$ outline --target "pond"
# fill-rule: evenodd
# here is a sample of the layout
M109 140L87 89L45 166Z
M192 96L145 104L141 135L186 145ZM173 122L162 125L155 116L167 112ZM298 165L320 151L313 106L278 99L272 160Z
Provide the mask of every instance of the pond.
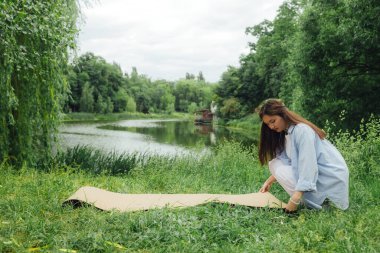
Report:
M174 119L168 119L166 120L125 120L109 123L75 123L65 124L61 127L59 132L60 142L64 148L73 147L79 145L87 145L108 152L115 151L121 153L130 153L134 152L145 153L151 153L167 155L173 155L181 153L186 153L195 148L206 151L209 147L217 145L227 140L232 140L240 142L244 145L251 145L257 143L257 134L253 133L248 134L244 131L239 132L230 130L224 127L209 125L195 125L193 121L189 121Z

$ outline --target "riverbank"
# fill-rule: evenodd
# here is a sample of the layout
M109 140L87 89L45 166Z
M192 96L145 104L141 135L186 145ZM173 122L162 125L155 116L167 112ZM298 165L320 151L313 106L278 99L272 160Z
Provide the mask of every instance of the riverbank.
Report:
M116 121L120 120L141 119L169 119L167 118L176 119L193 119L193 116L189 114L176 112L169 114L158 114L152 113L148 114L140 113L127 113L129 112L104 114L92 113L77 112L73 113L63 114L62 118L64 123L69 123L92 122L99 122Z
M64 123L91 122L117 121L118 120L141 119L183 119L194 120L195 116L191 114L187 113L182 113L176 112L169 114L158 114L150 113L152 114L136 113L129 113L125 112L121 113L101 114L93 113L77 112L73 113L63 114L62 118ZM256 132L259 130L261 122L257 114L252 114L240 119L231 120L225 123L223 120L219 120L213 123L215 124L237 130L247 130Z
M231 131L238 133L242 135L247 136L247 138L252 138L252 136L256 136L254 137L258 139L260 134L261 121L258 115L256 114L252 114L240 119L229 120L227 123L222 120L220 120L216 123L227 128Z
M101 167L94 163L85 170L78 168L78 162L52 165L48 172L26 167L17 172L4 163L0 165L1 180L0 185L0 252L23 252L27 251L42 252L135 252L377 252L380 247L379 236L380 202L379 164L380 146L380 123L377 121L362 127L363 131L352 135L341 133L330 137L344 156L350 169L350 208L346 211L330 208L320 211L301 209L298 214L289 216L279 210L258 209L222 204L210 204L182 209L173 209L167 208L135 213L103 212L91 207L87 207L75 209L61 206L62 202L81 186L90 185L117 192L132 193L229 193L234 194L256 192L268 176L268 169L260 166L257 160L257 150L244 148L236 143L226 143L215 148L215 153L202 156L188 156L167 158L155 156L143 162L134 163L126 173L115 175L107 167L105 162ZM288 196L276 183L270 191L281 200L287 201Z

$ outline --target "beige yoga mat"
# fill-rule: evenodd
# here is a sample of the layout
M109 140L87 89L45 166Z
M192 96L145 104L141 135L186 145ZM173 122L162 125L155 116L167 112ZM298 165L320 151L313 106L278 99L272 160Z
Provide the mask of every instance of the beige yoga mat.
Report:
M194 206L211 202L220 203L227 203L235 205L240 205L252 207L286 208L286 204L280 201L269 192L263 193L255 193L235 195L225 194L130 194L110 192L96 187L85 186L80 188L63 203L76 206L85 203L92 205L102 210L108 211L111 210L117 210L123 212L144 210L167 207L171 208L178 207L187 207Z

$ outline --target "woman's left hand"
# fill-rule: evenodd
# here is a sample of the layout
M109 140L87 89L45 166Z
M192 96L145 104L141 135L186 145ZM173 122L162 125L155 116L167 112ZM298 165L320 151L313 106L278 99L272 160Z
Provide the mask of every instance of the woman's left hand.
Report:
M288 213L293 213L297 211L298 207L299 206L295 204L289 200L285 209L285 212Z
M287 207L285 208L285 212L289 213L293 213L297 211L298 207L298 206L303 195L303 192L295 192L290 198L287 204Z

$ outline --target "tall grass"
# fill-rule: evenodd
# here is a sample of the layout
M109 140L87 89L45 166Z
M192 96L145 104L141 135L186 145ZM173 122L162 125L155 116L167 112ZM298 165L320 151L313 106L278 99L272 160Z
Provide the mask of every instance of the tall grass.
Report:
M23 252L27 251L44 252L378 252L380 248L380 231L378 221L380 217L379 198L378 160L380 151L379 136L380 123L374 120L363 126L363 131L354 134L340 133L330 138L339 148L345 157L351 171L350 192L350 207L346 212L333 208L320 211L302 209L296 216L289 216L279 210L265 209L255 209L224 204L210 204L182 209L160 209L134 213L103 212L93 208L81 208L61 207L62 202L81 186L90 185L118 192L131 193L241 193L256 192L269 174L267 169L259 166L255 148L246 149L237 143L226 143L216 148L215 153L202 156L189 155L169 158L160 156L151 156L143 162L137 162L125 173L118 173L115 177L109 170L105 173L98 169L91 171L92 162L88 162L89 166L87 170L79 169L68 162L63 166L56 163L50 171L27 168L16 171L4 162L0 167L0 252ZM288 196L278 185L274 185L272 193L286 202ZM77 152L86 157L86 150ZM67 153L67 162L74 155Z
M339 132L331 135L330 137L337 146L340 151L341 151L353 168L351 171L351 178L364 180L369 179L371 180L380 178L380 119L376 118L371 118L368 122L364 122L360 125L359 130L352 133L339 131Z
M50 164L55 164L55 166L63 168L68 167L74 168L91 173L96 174L118 175L122 174L126 174L137 165L137 164L144 159L141 155L137 153L123 154L119 154L116 152L111 152L107 154L101 151L88 146L75 146L57 154L52 160Z
M351 189L351 196L358 200L354 204L378 205L380 197L380 118L371 118L368 122L364 122L360 125L359 130L352 133L340 131L337 133L330 136L331 140L338 148L341 151L347 162L350 170Z

